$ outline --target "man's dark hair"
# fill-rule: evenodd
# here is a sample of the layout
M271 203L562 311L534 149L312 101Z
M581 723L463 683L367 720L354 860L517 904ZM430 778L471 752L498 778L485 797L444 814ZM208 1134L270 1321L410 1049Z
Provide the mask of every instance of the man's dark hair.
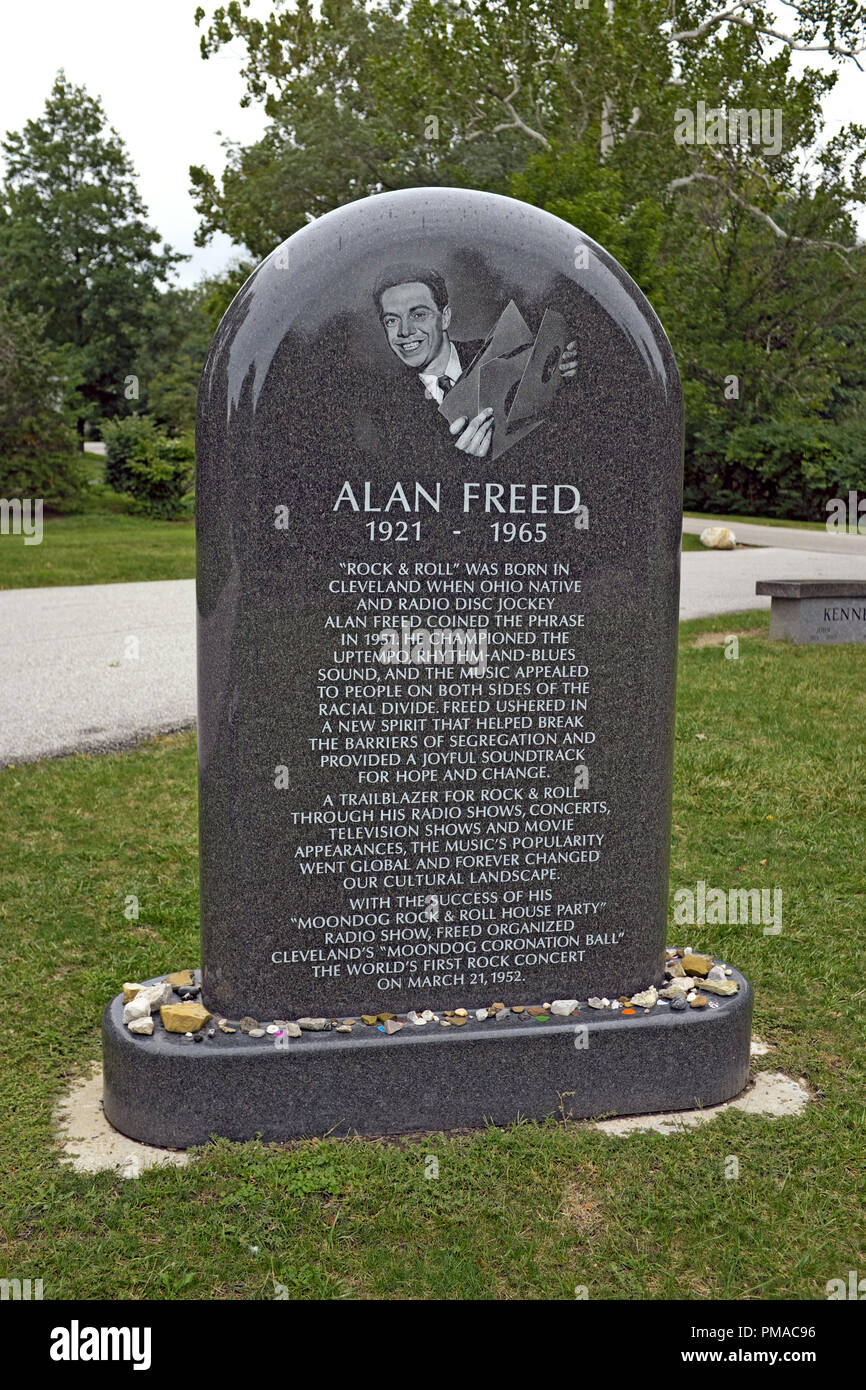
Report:
M382 314L381 298L385 291L401 284L418 282L427 285L437 308L441 313L448 303L448 291L444 280L438 272L430 268L411 265L402 265L391 268L376 286L373 296L381 318Z

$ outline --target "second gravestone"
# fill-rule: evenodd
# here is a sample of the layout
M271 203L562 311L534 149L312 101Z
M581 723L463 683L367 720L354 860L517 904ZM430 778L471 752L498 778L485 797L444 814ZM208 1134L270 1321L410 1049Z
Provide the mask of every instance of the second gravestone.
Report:
M408 190L361 201L315 221L272 254L246 283L219 327L201 384L197 467L202 1000L215 1019L320 1020L287 1047L236 1037L188 1051L161 1036L132 1044L193 1069L197 1080L162 1074L161 1085L183 1085L186 1117L170 1139L164 1115L145 1136L172 1143L213 1132L266 1138L337 1128L368 1132L711 1103L736 1094L747 1078L750 995L746 985L705 1014L596 1008L664 983L681 524L682 400L669 342L646 301L621 267L561 219L506 198L463 190Z

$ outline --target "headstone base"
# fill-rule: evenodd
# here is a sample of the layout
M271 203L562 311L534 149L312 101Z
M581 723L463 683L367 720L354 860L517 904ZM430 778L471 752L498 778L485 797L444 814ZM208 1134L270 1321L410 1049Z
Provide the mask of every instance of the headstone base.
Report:
M270 1036L258 1040L239 1033L206 1037L201 1043L157 1029L150 1038L130 1035L122 1020L123 998L117 995L103 1014L104 1108L109 1123L128 1137L160 1147L185 1148L216 1136L241 1141L260 1135L265 1142L328 1135L377 1135L511 1123L520 1118L583 1118L647 1113L713 1106L737 1096L748 1080L752 992L745 978L734 970L740 993L711 1000L718 1007L674 1012L662 1004L628 1017L582 1006L578 1014L541 1023L515 1015L505 1020L469 1021L460 1028L409 1024L391 1037L358 1022L352 1034L309 1032L279 1048Z

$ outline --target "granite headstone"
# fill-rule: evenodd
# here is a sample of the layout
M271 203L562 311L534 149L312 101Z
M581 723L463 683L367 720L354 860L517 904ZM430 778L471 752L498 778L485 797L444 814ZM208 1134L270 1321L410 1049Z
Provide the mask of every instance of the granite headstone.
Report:
M513 201L474 192L424 189L356 203L310 225L264 262L234 301L218 333L203 377L198 454L200 808L204 999L225 1014L286 1015L457 1005L493 998L625 993L658 981L665 941L681 518L681 391L671 350L648 304L607 255L560 220ZM487 406L494 426L474 454L448 422L476 419Z
M602 1038L576 1090L566 1017L527 1027L528 1011L500 1024L475 1022L476 1008L625 996L662 982L666 932L681 522L682 410L679 378L668 340L646 299L611 256L560 218L507 198L467 190L417 189L372 197L328 214L293 236L259 267L234 300L215 337L201 383L197 448L200 833L203 1003L216 1017L289 1020L466 1009L470 1027L302 1036L281 1058L247 1037L232 1060L207 1066L213 1047L187 1049L160 1036L130 1044L165 1057L151 1072L148 1123L132 1118L134 1079L117 1060L112 1082L114 1122L161 1144L214 1133L279 1136L330 1129L393 1130L549 1113L568 1090L572 1113L709 1104L741 1089L748 1061L749 987L705 1017L592 1018ZM187 1082L184 1121L173 1120L152 1093L183 1084L183 1066L196 1068L202 1095Z

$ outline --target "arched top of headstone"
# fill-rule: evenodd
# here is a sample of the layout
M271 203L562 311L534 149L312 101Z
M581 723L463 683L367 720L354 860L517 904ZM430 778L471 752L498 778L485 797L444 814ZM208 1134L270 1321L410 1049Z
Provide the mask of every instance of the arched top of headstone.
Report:
M564 314L568 322L586 335L578 344L578 362L598 380L615 379L624 359L645 390L664 395L678 391L678 375L669 343L649 302L623 268L599 245L560 218L528 204L495 194L458 188L420 188L379 194L334 210L293 235L262 262L234 299L217 333L203 378L205 394L224 393L227 412L239 409L246 390L254 410L283 341L290 332L312 341L331 326L346 339L346 368L352 371L359 357L370 367L380 355L383 373L394 370L374 312L372 295L387 269L429 268L439 274L447 287L455 337L467 341L483 340L511 299L534 331L547 308Z

